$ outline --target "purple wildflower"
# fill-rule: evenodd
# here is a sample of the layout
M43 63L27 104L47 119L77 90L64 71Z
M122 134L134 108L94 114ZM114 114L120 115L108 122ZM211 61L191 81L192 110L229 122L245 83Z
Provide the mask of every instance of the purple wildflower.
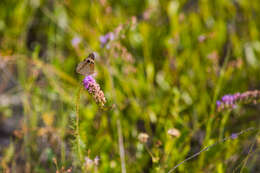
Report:
M231 139L236 139L238 136L238 134L236 133L232 133L231 135Z
M92 95L93 95L94 98L97 104L99 104L103 107L106 102L106 99L102 90L101 90L99 85L91 75L87 76L83 79L83 84L86 90Z
M71 43L73 47L77 47L79 43L80 43L82 39L79 37L78 36L74 37L71 41Z
M217 100L216 103L218 108L219 107L221 106L221 101Z
M100 40L102 47L104 47L102 46L106 44L108 39L107 39L106 35L104 36L100 36L99 40Z
M111 32L107 33L106 35L100 36L100 39L101 47L103 47L110 41L114 40L114 34Z
M254 103L256 104L258 100L259 102L260 96L260 91L256 90L254 91L247 91L243 93L236 93L232 95L230 94L225 95L220 99L222 100L218 100L216 103L218 111L220 111L226 108L230 108L233 109L238 105L236 104L243 103Z

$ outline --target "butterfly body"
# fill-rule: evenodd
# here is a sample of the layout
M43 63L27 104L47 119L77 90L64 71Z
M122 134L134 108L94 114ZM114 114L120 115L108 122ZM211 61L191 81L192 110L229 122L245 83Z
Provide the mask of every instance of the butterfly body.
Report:
M96 57L95 53L90 53L87 58L86 58L81 62L77 65L76 72L80 74L85 76L92 75L94 73L94 69L95 61L94 61Z

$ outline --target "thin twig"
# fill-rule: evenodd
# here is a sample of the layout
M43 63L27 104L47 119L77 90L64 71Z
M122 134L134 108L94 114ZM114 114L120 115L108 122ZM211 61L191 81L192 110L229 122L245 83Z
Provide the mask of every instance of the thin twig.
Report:
M253 148L257 141L256 137L254 141L251 145L248 153L248 154L245 159L241 169L240 172L241 173L245 167L249 158L249 157L252 152ZM259 131L256 136L257 137L259 133Z
M233 173L238 172L236 171L240 168L238 167L241 167L240 171L240 173L245 163L243 162L247 162L248 157L252 157L250 156L254 154L255 153L251 151L253 150L251 150L253 145L255 144L256 140L254 140L250 146L250 147L249 151L247 155L241 162L241 163L238 164L238 166L236 166L232 172Z
M171 169L168 173L171 173L172 172L178 167L189 160L190 160L195 157L201 154L202 152L207 151L211 148L220 143L222 143L228 140L237 138L239 136L246 132L256 129L253 127L251 127L245 130L243 130L238 133L233 133L231 136L224 138L221 140L211 145L204 148L198 152L189 157L181 162Z

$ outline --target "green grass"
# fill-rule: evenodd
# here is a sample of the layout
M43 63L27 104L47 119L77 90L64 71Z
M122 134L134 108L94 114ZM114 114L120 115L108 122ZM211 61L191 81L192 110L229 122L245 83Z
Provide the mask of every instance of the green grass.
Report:
M176 168L175 172L259 172L259 104L239 105L236 109L217 112L216 101L226 94L260 89L260 2L241 0L234 1L208 0L189 1L181 0L171 1L155 0L131 1L121 0L117 1L99 0L94 1L78 0L55 1L41 0L0 0L0 93L2 100L0 104L0 124L4 124L0 132L10 127L15 128L6 136L0 135L8 140L7 146L0 142L0 166L2 172L65 172L70 169L74 172L167 172L186 159L209 145L209 150L202 151L198 156L188 160ZM104 108L96 104L94 98L84 89L80 90L83 77L75 72L76 65L94 50L101 56L95 61L96 80L105 95L107 102ZM112 31L116 37L102 48L99 38ZM85 158L93 160L97 155L100 159L99 164L91 167L86 164ZM143 132L149 134L149 139L145 144L138 140L138 135ZM181 132L179 137L171 137L166 131L173 128ZM240 131L244 132L235 139L222 140ZM78 36L82 40L77 46L73 46L72 40ZM252 127L255 130L242 131ZM6 121L17 122L9 125ZM9 99L16 96L15 100Z

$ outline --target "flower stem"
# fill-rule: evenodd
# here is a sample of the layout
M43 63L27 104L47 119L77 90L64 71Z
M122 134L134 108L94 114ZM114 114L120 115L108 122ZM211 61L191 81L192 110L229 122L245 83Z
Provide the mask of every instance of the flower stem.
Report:
M80 94L83 88L81 85L80 88L77 94L76 99L76 105L75 103L76 107L76 135L77 145L77 149L78 155L80 159L80 162L84 161L83 160L81 152L80 143L79 127L79 108L80 98Z

